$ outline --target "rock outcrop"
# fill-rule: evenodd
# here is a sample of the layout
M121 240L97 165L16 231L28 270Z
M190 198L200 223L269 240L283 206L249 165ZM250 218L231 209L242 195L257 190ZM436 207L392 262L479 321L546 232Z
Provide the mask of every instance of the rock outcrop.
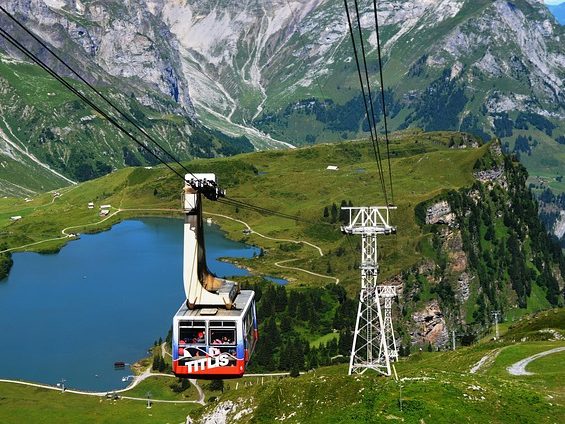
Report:
M414 323L414 328L411 334L412 343L418 345L426 345L429 343L434 346L439 347L445 346L449 340L449 335L444 315L437 300L432 300L422 309L416 312L411 316Z

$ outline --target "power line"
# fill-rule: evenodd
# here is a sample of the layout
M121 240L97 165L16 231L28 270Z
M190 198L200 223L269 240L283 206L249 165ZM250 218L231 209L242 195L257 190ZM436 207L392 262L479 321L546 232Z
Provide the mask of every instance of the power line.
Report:
M0 4L0 10L4 13L21 28L35 40L61 63L72 73L77 77L92 90L125 119L136 128L152 142L163 152L186 172L194 177L196 177L158 142L144 129L137 124L134 120L119 108L108 98L84 78L76 71L64 60L45 43L2 6Z
M107 114L88 98L66 81L50 67L38 58L25 47L4 30L0 27L0 36L2 36L21 52L52 76L64 86L106 119L137 144L149 152L154 157L182 179L185 180L184 176L177 171L150 149L141 142L111 116Z
M152 150L148 148L111 116L105 113L99 106L94 103L66 81L51 68L42 61L18 41L0 27L0 35L12 44L21 52L28 57L58 81L71 92L105 118L136 143L145 149L159 161L184 181L185 177L157 155ZM247 208L254 210L261 213L274 215L283 218L313 224L318 223L296 216L282 213L265 208L240 201L236 199L227 198L225 199L219 199L221 203L229 204L233 206ZM190 175L193 175L189 170Z
M377 47L379 66L380 81L381 91L381 97L383 113L385 136L387 152L387 156L390 186L392 202L394 205L394 193L392 181L391 162L390 158L389 137L388 125L387 120L388 120L386 108L384 85L383 70L380 36L380 30L378 18L377 0L373 0L375 24L376 30L377 43Z
M365 49L364 45L364 41L360 19L360 15L358 5L358 1L354 0L358 29L363 60L365 76L367 84L367 88L369 97L369 103L371 112L372 120L375 136L376 148L377 148L380 173L379 177L380 177L384 193L386 205L388 202L385 182L384 179L384 173L380 149L378 139L378 134L371 90L370 82L367 65ZM372 124L368 117L369 125Z
M365 90L361 72L356 44L347 0L344 0L344 2L347 18L350 35L354 52L357 69L358 76L362 93L363 101L367 117L369 121L369 126L373 149L378 168L379 176L382 176L382 171L380 165L379 156L375 139L373 133L373 129L371 125L369 110L367 103L367 99L365 94ZM383 186L383 191L385 195L385 202L386 200L386 191ZM381 186L382 184L382 177L381 179Z
M4 30L0 27L0 35L49 74L80 99L92 108L142 148L146 150L154 157L184 181L186 181L184 176L176 170L140 141L111 116L105 112L96 104L68 82L55 71ZM219 202L237 207L247 208L261 213L310 224L317 224L332 225L327 223L310 221L298 216L287 214L272 210L235 199L229 198L220 198ZM93 87L89 83L85 82L92 89L131 123L151 139L147 134L134 123L114 105ZM159 144L154 142L156 145L184 169L189 174L198 180L193 173L185 167ZM62 62L65 63L60 58L32 34L31 35ZM75 71L66 65L76 75L83 81L85 80ZM5 10L1 5L0 9Z
M333 224L320 221L312 221L296 215L287 214L270 209L250 204L233 198L226 197L218 200L221 203L239 208L240 207L255 211L263 214L275 216L282 218L304 223L312 225L323 225L335 227L338 224Z

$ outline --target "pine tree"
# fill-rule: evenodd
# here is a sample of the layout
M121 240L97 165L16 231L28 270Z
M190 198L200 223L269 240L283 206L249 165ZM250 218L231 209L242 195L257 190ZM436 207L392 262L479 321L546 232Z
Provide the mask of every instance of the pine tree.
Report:
M161 359L160 355L157 355L153 357L152 369L153 371L157 371L159 369L160 365L160 359Z
M297 365L293 365L290 371L290 377L296 378L297 377L301 374L300 373L299 369Z
M339 212L339 219L341 223L347 224L349 220L349 211L342 208L347 207L347 203L344 199L343 201L342 199Z
M224 380L220 380L212 380L209 386L209 389L213 391L221 391L223 394L224 390Z
M275 301L275 308L276 312L281 312L285 310L288 302L287 301L287 296L286 289L285 287L281 285L276 288Z
M338 211L337 206L335 203L332 203L331 210L331 222L333 223L337 222L338 215Z
M158 370L159 372L163 372L166 370L167 366L166 362L165 362L163 357L161 355L157 355L159 356L159 363Z

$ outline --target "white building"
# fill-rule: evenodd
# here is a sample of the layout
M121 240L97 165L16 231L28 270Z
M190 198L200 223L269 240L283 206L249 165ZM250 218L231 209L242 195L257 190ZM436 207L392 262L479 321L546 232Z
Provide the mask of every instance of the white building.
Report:
M10 217L10 220L14 222L17 221L21 220L22 218L22 216L14 216Z
M339 169L339 167L334 165L331 165L327 166L326 170L334 171L338 171Z

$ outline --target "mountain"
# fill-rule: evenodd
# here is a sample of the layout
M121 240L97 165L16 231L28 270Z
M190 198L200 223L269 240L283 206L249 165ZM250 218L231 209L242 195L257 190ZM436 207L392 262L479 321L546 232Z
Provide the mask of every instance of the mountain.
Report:
M562 3L558 5L547 5L548 8L555 17L557 20L561 25L565 25L565 3Z
M503 310L506 316L519 316L525 312L563 304L565 258L555 243L549 239L537 217L537 206L526 184L526 172L523 166L504 155L498 143L479 146L480 139L457 133L426 133L406 131L392 140L391 147L397 209L392 215L399 230L395 237L381 240L380 278L398 286L402 294L404 325L398 328L405 345L431 343L442 348L447 342L446 329L455 326L473 334L488 322L490 310ZM205 210L238 218L250 224L256 231L269 237L310 241L322 249L323 256L309 246L283 244L243 234L241 224L225 222L230 237L262 246L265 253L260 257L237 261L258 275L282 275L303 288L318 287L338 278L351 299L359 289L359 246L340 235L339 226L344 218L338 207L345 204L383 204L384 198L378 195L376 169L370 143L365 141L322 145L292 150L258 152L226 158L194 161L185 165L193 172L215 171L221 184L232 198L290 215L298 215L303 221L294 222L219 203L206 204ZM85 208L88 201L119 206L122 212L98 226L77 227L78 232L106 228L122 217L132 216L141 209L174 210L178 208L180 179L160 165L151 169L127 168L63 191L56 199L50 192L30 199L7 199L0 203L0 214L7 217L20 215L23 219L12 223L7 219L0 223L3 242L12 247L31 244L36 249L51 251L71 240L64 238L42 245L38 241L60 237L61 228L96 223L99 219L97 211ZM314 275L275 265L285 260L293 260L292 266L305 269ZM260 312L264 322L274 311L266 309ZM336 312L337 304L329 304L320 309ZM337 172L327 171L328 164L339 166Z
M254 150L254 145L245 137L230 137L216 130L203 127L195 118L186 80L176 69L181 67L172 38L167 36L166 28L133 2L126 10L121 2L90 3L54 1L22 1L1 2L9 10L56 50L65 60L150 133L175 156L181 158L219 156ZM61 85L37 67L24 62L20 53L2 38L0 44L0 107L2 118L0 125L0 193L7 195L28 195L99 176L124 166L156 164L155 158L108 123L93 110L64 89ZM3 27L65 77L77 78L21 30L2 12L0 22ZM84 84L74 81L74 86L91 98L96 97ZM95 103L117 116L110 107L97 99ZM148 141L138 134L144 143Z
M188 137L186 120L196 121L232 137L245 137L256 148L270 148L368 136L352 49L342 3L328 0L244 0L219 4L214 0L149 0L139 1L17 0L3 3L87 74L92 81L120 94L122 104L137 103L149 120L161 118L155 131L167 133L167 139ZM505 149L518 155L530 173L529 183L538 195L548 189L556 196L565 191L562 171L565 167L565 91L565 68L564 27L557 24L540 0L430 0L422 3L414 0L380 0L386 94L391 130L418 127L428 130L450 129L470 132L485 139L501 137ZM373 27L372 2L361 2L361 23L368 42L368 64L374 92L378 89L376 42ZM547 208L548 227L558 234L563 223L553 212L554 203ZM114 167L123 166L123 154L116 152L112 160L95 153L99 161ZM214 139L214 146L193 155L216 155L223 141ZM190 156L186 145L171 142L174 153ZM375 99L375 108L382 128L380 100ZM250 149L249 143L231 149Z
M75 396L62 408L52 395L41 389L31 392L1 383L6 421L18 423L17 414L39 414L49 422L51 415L63 422L77 422L127 416L140 422L162 417L164 422L272 422L284 420L290 422L383 422L401 417L407 422L456 422L462 415L476 422L555 422L563 413L560 356L549 357L530 365L536 376L508 376L506 367L533 354L563 346L564 308L521 318L527 313L563 304L565 258L537 221L537 206L527 186L525 167L503 153L499 143L480 145L480 139L459 133L406 131L393 137L391 148L398 209L390 212L398 234L379 238L379 279L397 285L400 293L393 310L401 356L410 355L394 365L401 381L369 373L348 377L346 363L351 344L359 285L360 239L342 236L339 229L343 219L336 208L352 199L360 205L383 202L377 193L377 175L371 144L367 141L316 145L291 150L256 152L232 157L190 161L184 165L195 172L214 171L231 198L303 218L296 222L241 207L206 201L203 212L212 213L231 238L262 247L261 256L236 260L253 274L237 280L256 291L260 338L250 365L250 372L305 372L295 379L250 377L225 383L223 392L199 381L208 394L206 405L176 405L173 411L154 403L152 417L136 418L145 405L124 399L92 402L71 393L56 396ZM51 252L74 239L61 237L61 229L73 225L79 233L107 229L119 220L147 214L173 215L178 211L181 180L162 166L126 168L62 191L56 198L50 192L26 200L1 199L0 216L22 215L21 221L0 220L1 239L11 247L34 244L26 248ZM198 399L194 390L179 394L183 389L174 379L153 377L122 396L143 398L149 390L153 399ZM489 341L490 312L500 309L505 320L500 341ZM97 211L85 207L89 201L113 205L111 218L101 221ZM272 285L260 276L285 276L288 286ZM457 334L458 351L449 352L452 330ZM9 265L9 254L0 254L0 271ZM302 239L322 248L323 256L310 245L288 242ZM255 230L244 234L242 221ZM338 166L338 171L327 170L328 163ZM162 355L162 348L156 345L154 356ZM484 338L473 347L460 347Z
M563 83L565 76L564 28L556 24L540 0L495 1L437 0L422 2L396 0L379 2L384 50L384 72L391 129L420 127L426 130L450 129L467 131L486 139L500 136L507 151L516 152L532 175L529 180L538 194L548 188L557 194L565 191L562 175L565 167L565 153L560 142L565 135L565 93ZM209 125L227 130L234 124L254 126L276 138L296 145L359 137L367 129L350 40L342 3L319 0L292 2L269 0L259 3L249 0L217 6L216 2L207 0L175 2L161 0L150 2L178 40L186 66L187 79L192 82L191 96L200 119ZM368 40L368 63L374 90L377 86L376 41L373 32L372 2L364 2L361 9L363 30ZM561 224L554 220L547 226L557 231ZM374 99L377 116L381 111L380 100Z

